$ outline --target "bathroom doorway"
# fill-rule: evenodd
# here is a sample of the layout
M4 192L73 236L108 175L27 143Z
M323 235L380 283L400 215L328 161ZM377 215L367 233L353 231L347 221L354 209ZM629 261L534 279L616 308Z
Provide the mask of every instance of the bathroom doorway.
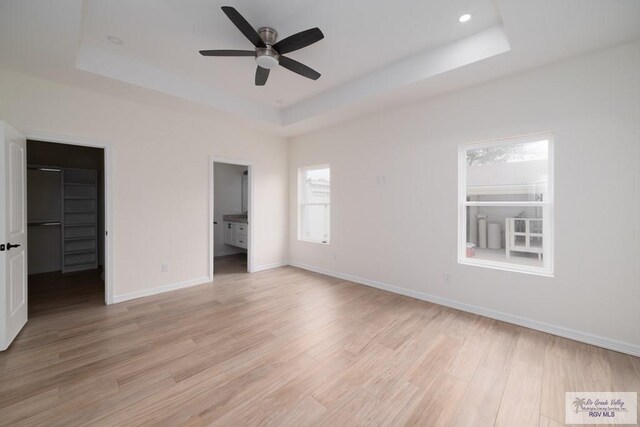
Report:
M252 220L251 195L251 165L247 162L229 159L211 158L211 218L210 249L211 257L210 269L212 280L243 274L251 271Z

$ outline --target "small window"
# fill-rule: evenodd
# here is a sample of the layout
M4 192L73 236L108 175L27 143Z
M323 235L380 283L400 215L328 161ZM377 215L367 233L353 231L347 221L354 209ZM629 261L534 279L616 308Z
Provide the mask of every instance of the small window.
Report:
M459 149L459 227L458 258L460 263L551 276L553 272L553 146L550 134L465 145Z
M330 170L329 165L321 165L302 168L299 169L299 216L298 239L312 242L328 244L330 237Z

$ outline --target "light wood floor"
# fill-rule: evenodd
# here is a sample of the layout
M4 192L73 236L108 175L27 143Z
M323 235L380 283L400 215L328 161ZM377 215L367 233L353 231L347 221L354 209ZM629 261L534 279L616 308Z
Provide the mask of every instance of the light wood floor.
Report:
M216 283L109 306L101 305L88 289L100 291L97 276L75 275L70 286L72 303L67 305L49 285L32 295L31 320L8 351L0 354L0 424L5 425L212 425L231 426L256 425L291 426L316 425L338 426L355 425L555 426L564 420L564 391L640 391L640 359L290 267L281 268L248 275L227 259L217 267Z

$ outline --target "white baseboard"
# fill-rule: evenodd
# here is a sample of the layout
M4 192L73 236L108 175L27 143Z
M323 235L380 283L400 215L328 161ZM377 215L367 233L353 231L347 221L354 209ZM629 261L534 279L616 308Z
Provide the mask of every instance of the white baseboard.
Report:
M157 287L114 296L113 303L118 303L130 300L162 293L198 285L211 282L208 276L165 285Z
M208 277L202 277L181 282L169 284L154 288L142 290L124 294L114 296L112 304L118 303L138 298L155 295L161 293L185 288L211 282L214 281ZM253 268L253 273L289 265L288 261L280 261L280 262L258 266Z
M261 265L253 268L252 273L254 273L266 270L277 268L288 265L290 264L286 261L282 261L274 263Z
M402 288L381 282L337 272L293 261L289 261L289 265L329 276L384 290L468 312L547 333L631 355L640 358L640 346L603 337L523 317L449 299L422 292Z

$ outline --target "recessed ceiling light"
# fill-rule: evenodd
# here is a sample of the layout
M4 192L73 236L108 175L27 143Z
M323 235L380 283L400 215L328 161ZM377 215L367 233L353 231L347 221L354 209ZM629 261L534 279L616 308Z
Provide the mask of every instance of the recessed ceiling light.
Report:
M109 41L117 45L122 45L124 44L123 40L115 36L111 35L107 36L107 38Z
M284 103L284 100L280 99L277 99L275 102L276 104L281 105Z
M466 14L461 15L458 19L459 22L462 23L468 22L471 18L471 14L466 13Z

